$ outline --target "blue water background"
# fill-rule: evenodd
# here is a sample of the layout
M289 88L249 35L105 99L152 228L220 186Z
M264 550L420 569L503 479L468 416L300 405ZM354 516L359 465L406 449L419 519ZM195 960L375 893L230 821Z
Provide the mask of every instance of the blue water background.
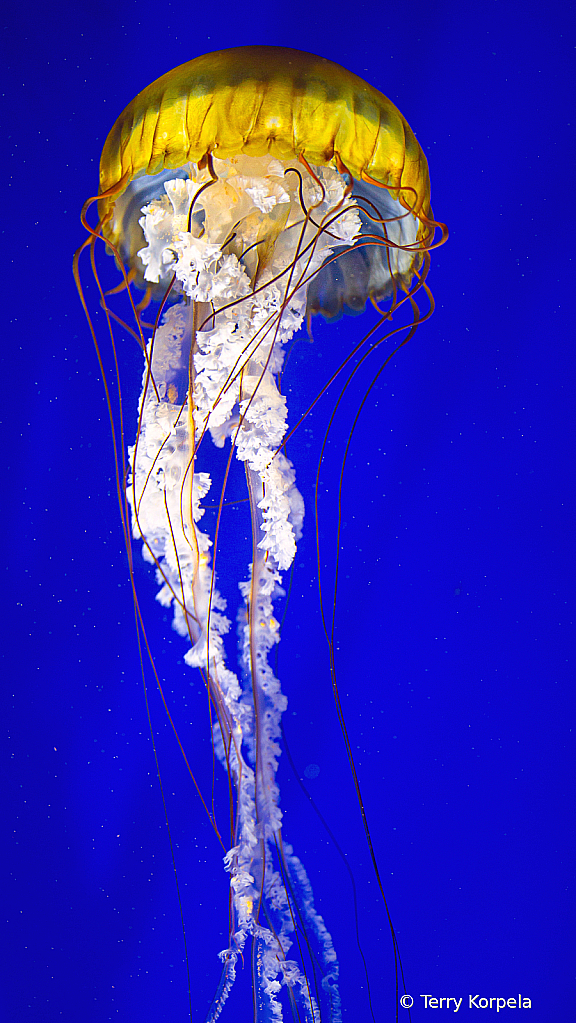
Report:
M429 280L438 306L434 317L383 373L355 432L345 480L336 637L342 699L373 839L417 1020L431 1015L420 995L459 996L478 995L531 998L533 1023L573 1018L573 853L574 337L572 196L574 159L573 5L499 2L299 5L143 3L11 7L4 15L5 92L3 242L3 505L5 581L3 588L3 886L5 898L0 1016L7 1023L156 1023L188 1020L182 930L140 676L130 587L115 495L110 437L95 355L71 277L71 255L82 240L79 209L96 188L99 151L114 120L133 95L165 71L203 52L247 43L282 44L319 53L362 75L400 106L429 157L434 212L450 226L450 242L435 254ZM332 391L289 449L307 505L306 533L297 561L278 665L287 700L286 737L297 769L346 855L358 888L358 917L377 1023L394 1020L394 968L389 930L373 874L333 704L315 580L312 486ZM219 975L217 952L227 944L227 883L220 850L180 759L155 692L150 700L183 901L196 1023L203 1021ZM352 888L345 866L284 756L280 772L286 838L301 856L339 955L345 1021L370 1021L365 978L355 938ZM198 678L181 663L185 648L158 607L149 570L137 556L137 583L157 666L200 785L210 792L211 765L206 703ZM295 347L286 384L293 418L365 331L362 318L315 328L315 340ZM346 433L371 376L369 369L342 410L328 454L322 489L323 564L334 565L333 503ZM141 369L135 344L120 342L128 435L132 435ZM231 599L250 556L237 539L221 549L219 570ZM252 1020L247 967L222 1019ZM215 797L222 812L225 783L216 764ZM238 537L231 511L226 534Z

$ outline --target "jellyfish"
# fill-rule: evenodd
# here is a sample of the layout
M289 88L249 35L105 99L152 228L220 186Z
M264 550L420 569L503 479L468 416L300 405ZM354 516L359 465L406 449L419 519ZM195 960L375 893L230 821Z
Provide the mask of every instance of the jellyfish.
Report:
M99 194L85 204L82 219L89 236L75 257L75 275L101 363L115 443L119 500L127 547L136 537L158 580L158 603L173 612L173 627L188 643L185 662L200 672L209 700L213 749L229 780L228 833L207 812L223 851L223 866L229 877L229 934L207 1023L224 1016L240 960L250 956L255 1021L281 1021L287 1005L297 1020L340 1022L339 965L328 924L317 910L306 869L283 832L277 771L281 750L281 719L288 702L270 661L281 631L274 610L303 529L304 507L286 445L289 435L288 408L280 381L289 341L317 313L332 321L345 313L360 314L369 301L379 311L376 325L362 342L372 350L391 337L403 345L433 308L426 280L432 248L446 238L446 229L432 218L427 161L409 126L391 101L358 77L326 59L288 48L249 46L200 56L164 75L137 95L116 121L102 149ZM88 249L112 341L117 324L141 346L143 373L134 441L125 452L123 407L115 420L111 385L106 382L100 344L83 296L78 257ZM237 461L243 469L250 522L246 575L239 579L238 662L229 657L230 614L219 588L219 576L227 571L227 549L220 532L227 482ZM94 251L100 240L113 255L122 278L117 288L103 292ZM113 307L113 295L125 293L134 321L127 324ZM211 498L218 508L212 532L201 521ZM91 228L86 214L96 200L99 221ZM221 455L219 484L214 488L214 451ZM429 311L421 313L417 295L427 298ZM408 322L392 324L407 309Z

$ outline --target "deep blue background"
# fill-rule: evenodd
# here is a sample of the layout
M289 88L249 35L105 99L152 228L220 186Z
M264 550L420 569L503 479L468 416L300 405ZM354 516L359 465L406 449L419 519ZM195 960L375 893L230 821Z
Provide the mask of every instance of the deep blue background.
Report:
M8 1023L188 1020L182 932L140 678L128 575L114 490L111 443L95 356L70 272L72 254L83 238L78 211L97 186L98 153L116 116L137 91L172 67L210 50L256 42L294 46L332 58L380 88L401 107L430 159L435 214L450 225L451 241L434 255L430 281L438 306L433 318L385 371L360 420L347 470L337 627L339 679L364 799L417 1021L430 1015L419 995L457 996L470 994L531 997L533 1023L574 1018L573 962L573 455L574 317L573 290L573 5L566 3L459 2L396 4L180 4L143 2L11 7L4 30L4 168L11 174L2 209L3 306L9 322L2 333L4 586L3 696L4 916L0 1018ZM284 726L296 766L346 854L358 886L360 927L378 1023L394 1019L392 952L334 712L314 578L312 482L330 395L290 447L309 512L278 661L289 704ZM193 983L194 1023L202 1023L218 974L217 952L226 945L227 887L219 849L169 734L156 693L151 705L177 858ZM347 872L284 759L280 772L286 836L304 860L340 958L345 1021L369 1020ZM139 591L161 676L199 783L209 792L211 764L206 705L198 679L181 663L185 645L162 620L147 567L136 557ZM287 382L296 412L365 331L363 319L315 329L315 343L295 346ZM346 431L363 392L359 384L338 424L323 478L332 499ZM129 423L141 380L138 354L126 339L121 345ZM222 547L220 573L231 597L249 553ZM251 1021L246 970L221 1019ZM325 564L335 561L330 510L324 503Z

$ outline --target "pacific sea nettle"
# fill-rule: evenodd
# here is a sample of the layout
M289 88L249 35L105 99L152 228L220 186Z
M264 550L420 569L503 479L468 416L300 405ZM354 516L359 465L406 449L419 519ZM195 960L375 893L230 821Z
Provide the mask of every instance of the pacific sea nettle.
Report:
M85 247L103 239L123 272L145 361L136 436L126 473L118 471L125 528L143 541L144 557L155 566L161 604L174 610L174 627L190 644L184 660L202 673L214 709L213 746L231 780L230 833L224 858L231 890L228 946L221 952L222 974L207 1020L218 1019L233 983L239 957L251 943L254 1019L281 1021L283 1002L290 1004L296 1020L341 1020L337 957L327 925L316 910L305 868L283 837L276 772L280 753L281 717L287 703L268 658L280 635L272 606L301 534L304 510L293 467L283 449L287 431L287 400L277 387L287 341L314 312L331 319L384 302L379 328L403 305L410 311L409 335L421 319L415 296L424 284L437 226L430 209L427 160L405 120L388 98L338 65L306 53L274 47L244 47L201 56L164 75L137 96L118 119L107 138L101 158L98 227L91 229ZM202 456L209 442L222 449L225 481L233 456L244 464L252 532L251 564L239 586L245 609L241 622L239 673L227 664L223 636L230 627L213 565L225 570L227 550L217 545L220 514L213 535L202 530L203 503L210 491L211 475L202 469ZM158 304L150 326L142 318L150 302ZM146 298L136 307L132 287L146 288ZM115 314L102 293L110 324ZM215 498L222 505L225 484Z

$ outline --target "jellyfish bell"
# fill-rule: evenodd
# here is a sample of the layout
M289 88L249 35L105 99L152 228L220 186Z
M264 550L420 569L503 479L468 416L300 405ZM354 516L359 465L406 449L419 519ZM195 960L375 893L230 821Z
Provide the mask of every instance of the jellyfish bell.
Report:
M399 232L415 232L417 242L392 271L410 277L431 245L435 226L430 209L430 188L427 161L411 129L393 103L366 82L333 62L302 52L283 48L252 46L203 55L167 73L136 96L115 123L107 139L101 156L99 213L104 236L119 247L123 259L141 273L136 256L141 245L140 210L170 176L185 176L187 163L202 163L210 153L223 161L243 155L251 157L273 156L280 160L305 160L308 164L346 169L355 180L356 191L377 197L377 206L397 203L413 217L389 218ZM366 293L376 293L381 273L365 274ZM375 249L364 254L371 261L382 254Z
M415 297L424 284L437 227L432 215L427 162L405 119L385 96L340 66L312 55L278 47L244 47L201 56L166 74L137 95L114 124L101 155L97 226L91 229L83 213L90 248L102 239L121 269L144 359L137 429L127 468L118 475L125 534L142 540L144 557L155 566L160 604L173 610L175 630L190 641L185 661L200 670L214 710L213 747L230 779L230 831L225 842L224 867L230 877L230 927L227 947L221 951L222 973L207 1020L217 1020L231 991L239 959L250 947L256 1020L282 1020L282 1004L308 1023L341 1019L337 958L328 926L317 911L304 866L284 839L276 774L281 750L281 717L288 703L268 659L280 635L273 602L282 592L282 574L292 565L305 514L293 466L285 452L289 411L279 383L287 343L307 318L321 312L328 320L389 299L377 325L382 327L402 304L410 310L409 335L422 318ZM239 665L230 665L224 639L231 625L217 579L226 573L226 548L221 536L221 510L233 458L244 466L252 535L246 577L238 580L242 603ZM202 529L205 504L214 482L204 457L209 442L222 451L223 467L215 529ZM297 936L301 930L319 968L311 970ZM150 301L157 312L148 326L142 316ZM147 291L138 306L131 295L134 285ZM101 291L110 326L118 318Z

